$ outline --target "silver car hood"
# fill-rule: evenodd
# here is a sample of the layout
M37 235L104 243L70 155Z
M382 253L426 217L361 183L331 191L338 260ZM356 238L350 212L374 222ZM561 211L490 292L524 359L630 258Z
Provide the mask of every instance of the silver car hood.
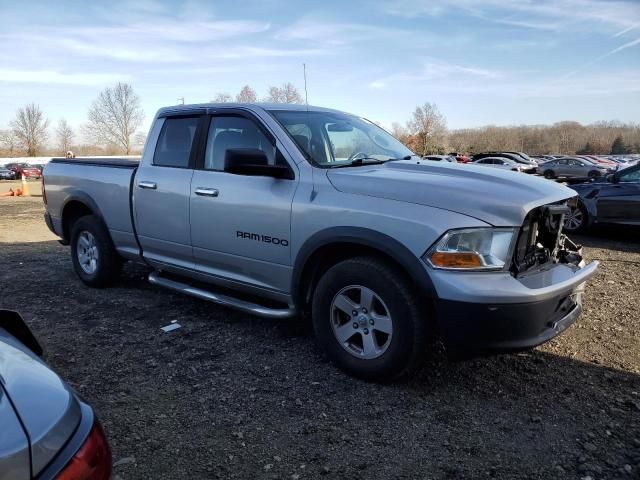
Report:
M80 404L64 382L35 355L0 327L0 382L8 395L31 441L33 475L37 475L55 456L71 436L78 425L81 418Z
M495 226L521 226L528 212L535 207L568 199L576 195L575 191L551 181L527 174L462 164L428 163L412 161L394 161L379 165L328 169L327 174L330 181L337 190L347 193L378 197L444 209L476 218Z

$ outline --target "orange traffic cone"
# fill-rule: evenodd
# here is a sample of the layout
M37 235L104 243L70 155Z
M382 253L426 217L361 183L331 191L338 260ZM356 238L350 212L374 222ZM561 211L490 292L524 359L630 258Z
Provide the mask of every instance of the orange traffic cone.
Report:
M22 195L25 196L30 196L29 187L25 177L23 173L22 176Z

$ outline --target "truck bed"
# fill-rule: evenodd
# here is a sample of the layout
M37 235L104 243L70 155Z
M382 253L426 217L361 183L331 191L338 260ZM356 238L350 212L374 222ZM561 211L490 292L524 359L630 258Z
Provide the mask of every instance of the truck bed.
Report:
M44 178L46 187L47 210L51 227L57 235L68 241L62 220L65 209L75 202L80 202L90 208L106 225L117 249L124 256L131 259L140 253L135 237L131 205L131 189L134 176L140 160L129 158L93 158L87 157L73 159L59 158L52 159L44 168Z

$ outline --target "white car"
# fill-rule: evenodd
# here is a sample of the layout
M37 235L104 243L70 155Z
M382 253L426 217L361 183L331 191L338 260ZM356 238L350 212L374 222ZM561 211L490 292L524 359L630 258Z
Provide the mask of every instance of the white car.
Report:
M474 165L485 166L514 171L520 172L523 171L522 165L514 161L507 158L501 157L487 157L473 162Z

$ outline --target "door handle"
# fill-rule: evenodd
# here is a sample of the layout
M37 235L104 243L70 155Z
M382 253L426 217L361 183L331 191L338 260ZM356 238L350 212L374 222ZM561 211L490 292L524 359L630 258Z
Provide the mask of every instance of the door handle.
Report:
M153 190L157 189L157 185L155 182L141 181L138 183L138 187L144 189L153 189Z
M199 187L195 189L195 194L199 196L218 197L219 193L220 192L216 189Z

